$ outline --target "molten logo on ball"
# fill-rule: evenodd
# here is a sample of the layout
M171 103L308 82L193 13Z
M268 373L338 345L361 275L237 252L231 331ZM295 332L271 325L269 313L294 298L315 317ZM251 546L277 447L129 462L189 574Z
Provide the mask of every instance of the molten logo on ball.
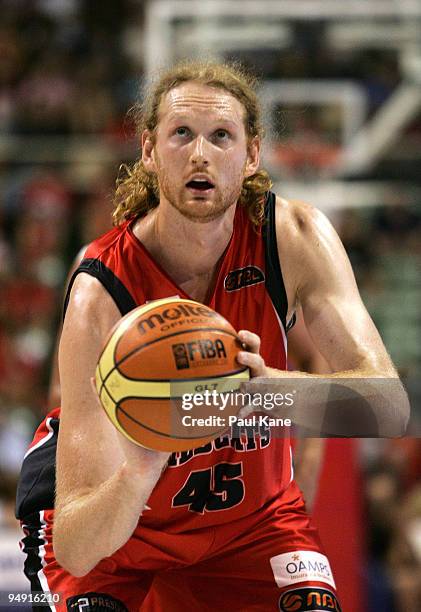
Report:
M147 317L141 318L137 323L137 328L140 334L144 334L158 326L162 326L169 323L183 319L194 317L216 318L220 316L215 312L204 306L198 306L198 307L187 304L183 304L168 308L159 313L154 313Z
M177 370L189 368L191 363L196 366L205 365L209 365L209 360L219 360L216 362L220 365L226 362L227 355L223 341L220 339L213 340L207 339L200 339L202 340L193 341L186 343L179 343L172 345L172 349L175 360Z

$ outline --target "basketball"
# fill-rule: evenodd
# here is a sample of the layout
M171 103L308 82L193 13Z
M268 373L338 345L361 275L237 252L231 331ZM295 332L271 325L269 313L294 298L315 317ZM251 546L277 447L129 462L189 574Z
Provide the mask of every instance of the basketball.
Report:
M95 379L96 387L102 406L117 429L133 442L146 448L170 452L187 450L202 446L227 430L229 417L236 414L241 407L231 400L222 407L209 404L211 398L224 394L233 398L241 383L249 378L249 369L236 362L236 356L242 347L235 330L227 320L209 307L194 301L172 297L148 303L133 310L120 320L111 331L97 364Z

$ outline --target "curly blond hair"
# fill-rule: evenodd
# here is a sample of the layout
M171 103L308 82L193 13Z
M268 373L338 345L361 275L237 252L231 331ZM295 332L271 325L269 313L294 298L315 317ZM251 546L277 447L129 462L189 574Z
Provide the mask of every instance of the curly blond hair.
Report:
M191 81L225 90L239 100L245 110L245 127L249 143L255 136L263 138L263 130L260 106L255 92L257 83L255 78L250 75L239 65L206 61L184 61L163 73L151 89L143 104L137 104L132 110L139 135L146 129L153 133L158 125L159 117L158 113L161 100L172 89L187 81ZM118 225L129 219L141 216L159 204L159 189L156 176L146 171L140 158L131 166L124 165L120 166L120 175L117 180L114 202L113 222ZM265 193L271 188L272 183L266 171L260 170L251 176L244 179L238 203L247 209L249 217L255 226L260 226L264 218L264 205Z

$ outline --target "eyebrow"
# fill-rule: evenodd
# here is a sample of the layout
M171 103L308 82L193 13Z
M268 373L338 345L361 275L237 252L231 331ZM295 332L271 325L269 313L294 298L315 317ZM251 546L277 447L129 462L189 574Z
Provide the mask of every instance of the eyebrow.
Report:
M174 111L169 113L168 120L170 122L177 121L183 121L190 122L192 118L188 113ZM231 119L226 118L222 117L216 117L215 119L211 119L213 123L217 124L221 123L234 126L234 127L238 126L238 123Z

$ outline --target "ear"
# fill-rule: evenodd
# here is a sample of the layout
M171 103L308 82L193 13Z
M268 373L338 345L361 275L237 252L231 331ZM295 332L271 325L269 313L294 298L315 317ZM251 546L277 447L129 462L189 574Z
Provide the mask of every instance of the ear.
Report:
M152 172L156 172L156 168L154 148L154 141L151 132L148 130L144 130L141 136L141 141L142 161L144 166L147 171Z
M260 140L258 136L255 136L249 144L248 149L246 165L245 172L245 176L249 177L256 173L258 169L260 161Z

